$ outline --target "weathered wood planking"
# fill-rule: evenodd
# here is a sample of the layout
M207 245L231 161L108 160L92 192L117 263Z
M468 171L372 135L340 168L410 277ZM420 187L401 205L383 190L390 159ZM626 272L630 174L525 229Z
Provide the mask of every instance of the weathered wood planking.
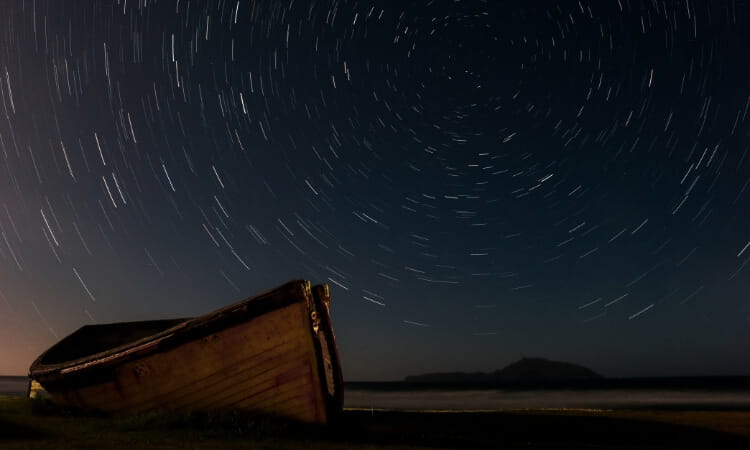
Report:
M70 362L46 361L44 353L31 367L30 376L47 390L53 401L81 409L123 414L155 410L218 410L241 409L288 417L307 422L326 423L341 410L343 402L343 382L328 307L330 301L327 287L316 287L312 292L309 282L297 281L205 316L185 321L163 331L120 347ZM242 320L231 319L233 315L248 315ZM56 355L62 352L54 347L47 352ZM263 312L253 315L253 309Z

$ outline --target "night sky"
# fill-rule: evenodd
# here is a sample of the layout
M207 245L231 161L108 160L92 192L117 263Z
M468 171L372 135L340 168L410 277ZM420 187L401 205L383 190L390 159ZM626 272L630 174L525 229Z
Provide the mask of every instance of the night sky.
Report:
M427 371L493 371L525 355L582 363L607 376L717 375L750 373L750 55L750 2L638 0L533 2L525 1L134 0L104 1L14 0L0 3L0 374L23 374L39 352L84 324L199 315L298 277L331 285L332 314L347 380L386 380Z

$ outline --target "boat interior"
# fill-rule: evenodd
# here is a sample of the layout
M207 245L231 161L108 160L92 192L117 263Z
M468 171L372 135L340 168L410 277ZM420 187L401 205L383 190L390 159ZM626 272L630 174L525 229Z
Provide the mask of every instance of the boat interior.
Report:
M62 340L46 352L40 363L46 365L59 364L103 352L150 336L172 327L189 319L181 319L157 320L133 322L125 322L84 326Z

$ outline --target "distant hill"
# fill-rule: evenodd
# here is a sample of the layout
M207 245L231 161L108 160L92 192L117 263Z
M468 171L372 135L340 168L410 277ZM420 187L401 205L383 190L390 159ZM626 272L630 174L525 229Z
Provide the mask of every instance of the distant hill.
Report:
M582 366L565 362L553 361L541 358L523 358L500 370L490 373L475 372L471 373L458 372L425 374L406 377L405 381L411 383L518 383L560 382L575 381L598 380L604 378L592 370Z

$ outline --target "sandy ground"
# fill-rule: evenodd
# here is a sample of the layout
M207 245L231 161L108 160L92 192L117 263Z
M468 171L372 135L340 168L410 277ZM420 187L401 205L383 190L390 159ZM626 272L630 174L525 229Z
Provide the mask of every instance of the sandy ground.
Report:
M639 449L750 448L750 411L577 410L429 411L400 411L369 409L347 409L336 423L325 427L301 425L272 419L233 414L221 416L201 414L149 415L121 418L104 418L72 416L49 410L20 397L0 397L0 449L85 448L269 448L309 448L314 449L347 448L598 448Z

